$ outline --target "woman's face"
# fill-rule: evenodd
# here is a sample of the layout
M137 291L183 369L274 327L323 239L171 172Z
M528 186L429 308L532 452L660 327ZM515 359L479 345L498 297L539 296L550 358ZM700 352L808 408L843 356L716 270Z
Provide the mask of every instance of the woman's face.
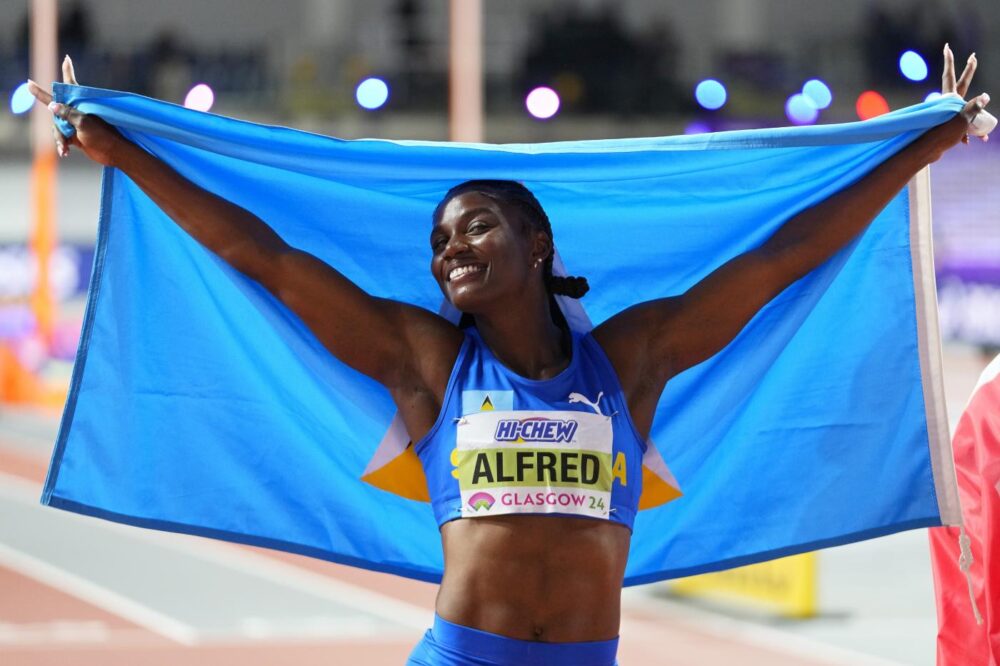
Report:
M533 265L540 256L544 260L547 241L544 233L525 233L520 220L510 212L510 208L479 192L471 191L454 196L444 207L430 237L432 251L431 270L444 296L462 312L477 313L491 301L525 290L533 272L540 273L541 269Z

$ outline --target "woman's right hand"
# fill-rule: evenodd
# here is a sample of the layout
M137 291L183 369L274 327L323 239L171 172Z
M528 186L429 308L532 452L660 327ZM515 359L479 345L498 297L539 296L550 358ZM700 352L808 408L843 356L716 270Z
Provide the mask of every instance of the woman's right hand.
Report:
M120 147L125 140L119 132L106 122L95 116L84 114L68 106L54 102L51 93L29 79L28 84L29 90L34 97L49 108L53 114L70 123L75 129L74 136L66 138L54 124L53 131L56 150L60 157L69 155L69 145L76 145L91 159L105 166L116 166L115 157ZM63 82L69 84L78 85L70 57L66 56L62 64Z

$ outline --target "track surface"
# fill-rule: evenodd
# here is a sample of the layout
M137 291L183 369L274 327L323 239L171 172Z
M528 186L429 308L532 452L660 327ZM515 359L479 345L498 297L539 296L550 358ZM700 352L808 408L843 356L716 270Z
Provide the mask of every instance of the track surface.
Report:
M204 664L252 666L258 664L295 663L301 666L358 663L374 666L401 664L432 619L435 586L275 552L122 526L41 507L38 502L46 464L0 441L0 650L0 662L8 665L91 664ZM737 657L742 665L829 664L735 640L668 619L654 604L627 609L623 622L620 658L623 664L729 664Z

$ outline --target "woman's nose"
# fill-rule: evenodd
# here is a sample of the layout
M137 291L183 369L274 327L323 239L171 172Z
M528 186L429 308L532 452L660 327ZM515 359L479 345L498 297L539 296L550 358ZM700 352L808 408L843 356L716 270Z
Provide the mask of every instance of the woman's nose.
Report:
M444 250L443 255L445 259L449 259L468 249L468 245L465 239L460 234L456 234L449 239Z

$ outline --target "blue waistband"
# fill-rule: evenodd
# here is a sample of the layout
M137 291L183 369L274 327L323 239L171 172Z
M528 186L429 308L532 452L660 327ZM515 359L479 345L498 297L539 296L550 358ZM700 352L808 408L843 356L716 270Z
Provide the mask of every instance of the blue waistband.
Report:
M442 647L479 660L471 663L516 664L525 666L614 666L619 638L604 641L553 643L515 639L452 623L435 614L434 624L431 632L434 642Z

